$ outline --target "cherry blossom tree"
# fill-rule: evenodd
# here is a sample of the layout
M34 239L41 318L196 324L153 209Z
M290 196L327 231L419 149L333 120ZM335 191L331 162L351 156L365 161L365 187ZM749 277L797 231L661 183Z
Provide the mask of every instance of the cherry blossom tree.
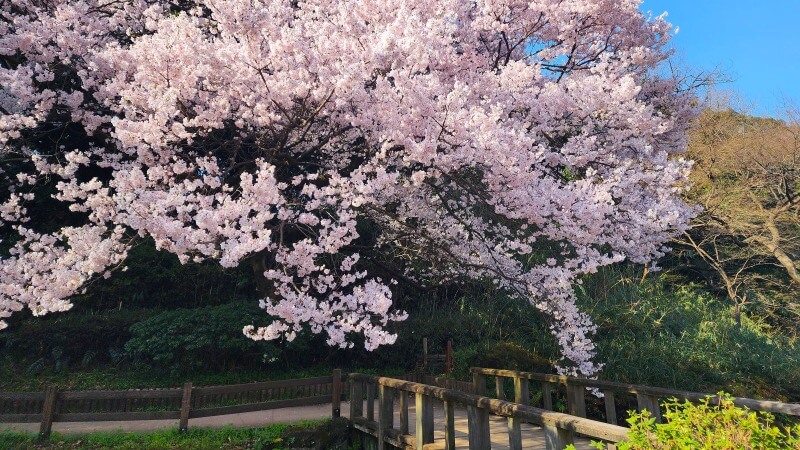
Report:
M363 335L368 350L395 341L386 325L406 316L392 308L392 281L370 273L360 258L372 251L400 260L404 277L418 281L488 278L513 295L523 297L552 318L552 330L563 351L562 373L596 374L591 318L576 307L572 287L581 275L624 259L647 264L663 254L665 241L684 231L693 211L680 200L690 165L682 159L688 124L695 115L691 94L680 90L677 80L660 72L671 30L664 18L642 15L638 0L401 0L13 0L4 2L0 17L0 215L8 250L0 258L0 319L27 307L36 315L70 309L70 298L93 280L123 268L127 250L137 239L148 238L183 261L217 260L224 268L250 262L262 276L262 307L276 321L243 330L251 339L291 338L304 326L327 335L329 345L352 346L354 336ZM54 206L70 209L70 223L56 230L36 229L31 218ZM378 229L377 238L361 242L360 223Z

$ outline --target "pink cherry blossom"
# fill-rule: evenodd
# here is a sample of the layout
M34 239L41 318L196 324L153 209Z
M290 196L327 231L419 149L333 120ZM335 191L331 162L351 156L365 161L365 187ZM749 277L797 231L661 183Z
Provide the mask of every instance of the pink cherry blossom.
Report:
M355 334L364 335L369 350L396 340L386 327L406 314L392 309L392 283L371 273L364 261L371 252L391 256L413 281L493 279L499 288L527 300L552 318L552 331L563 351L562 373L597 374L590 316L577 308L572 288L581 275L625 259L646 264L663 255L666 240L685 229L693 211L679 200L691 165L680 157L686 145L686 128L695 114L691 96L657 68L670 54L665 48L672 29L663 18L641 15L638 0L441 0L202 0L176 3L159 0L14 0L0 15L0 226L20 239L0 261L0 319L26 307L38 314L69 309L70 299L92 279L120 266L132 241L145 236L184 261L216 260L230 268L248 259L260 262L269 285L261 306L277 321L243 330L254 339L292 338L304 326L327 335L329 344L349 347ZM37 186L48 182L56 189L52 198L82 217L86 225L44 234L25 227ZM365 245L356 225L367 222L380 232Z

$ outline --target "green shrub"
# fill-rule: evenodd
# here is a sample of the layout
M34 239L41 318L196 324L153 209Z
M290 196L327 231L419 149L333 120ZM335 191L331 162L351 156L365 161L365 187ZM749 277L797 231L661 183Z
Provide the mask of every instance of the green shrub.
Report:
M224 305L190 309L181 309L166 311L137 323L130 327L132 337L125 345L126 351L136 360L155 367L168 368L175 370L189 370L197 368L229 369L236 364L252 366L276 361L280 355L280 350L277 344L272 342L257 342L247 338L242 334L242 329L245 325L262 323L270 318L252 302L236 302Z
M800 424L784 431L773 425L774 418L770 413L756 412L734 406L731 396L721 392L719 405L711 402L712 396L699 403L681 402L674 399L666 402L665 423L657 424L646 410L632 415L628 420L631 427L628 441L619 443L617 448L621 450L704 449L712 450L771 449L800 449Z
M497 368L501 369L548 373L552 371L552 363L545 358L532 352L523 346L513 342L498 342L485 345L474 345L455 351L453 356L455 369L454 378L466 379L470 367Z

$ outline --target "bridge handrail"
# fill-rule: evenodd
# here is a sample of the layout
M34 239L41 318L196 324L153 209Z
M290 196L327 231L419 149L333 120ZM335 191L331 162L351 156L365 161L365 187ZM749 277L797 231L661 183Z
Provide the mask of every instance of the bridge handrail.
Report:
M472 367L470 371L473 375L473 383L481 383L475 377L495 376L516 379L526 379L546 383L564 386L568 388L576 386L599 389L604 392L625 392L637 395L640 405L648 409L657 405L657 400L674 397L680 400L701 401L708 397L711 398L712 403L719 401L719 397L713 394L685 391L656 387L568 376L508 370ZM735 405L757 411L763 411L800 417L800 404L761 400L739 397L732 398ZM658 411L652 411L656 416L660 419ZM656 403L651 402L655 399Z
M468 435L471 448L488 448L489 436L489 413L508 418L511 448L521 448L520 421L530 422L543 427L547 449L560 449L572 442L576 432L594 439L615 443L627 438L628 430L623 427L498 399L398 379L351 373L349 377L351 390L350 419L359 428L367 432L377 432L379 449L385 448L385 442L400 447L421 449L427 444L433 443L433 418L431 398L443 401L445 409L445 449L455 448L453 409L455 405L466 406L468 414ZM416 405L416 436L408 435L408 394L414 394ZM395 392L400 394L400 429L395 429L393 425L393 400ZM362 397L366 386L367 412L364 418L363 403L355 400ZM373 401L378 390L378 421L375 422Z

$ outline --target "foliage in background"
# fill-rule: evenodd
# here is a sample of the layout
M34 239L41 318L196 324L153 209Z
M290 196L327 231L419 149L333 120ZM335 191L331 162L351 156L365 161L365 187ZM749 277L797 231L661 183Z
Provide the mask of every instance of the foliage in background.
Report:
M800 347L796 339L787 337L758 318L744 315L737 321L734 316L734 307L727 302L714 297L698 285L686 284L683 279L667 274L652 274L643 279L633 266L623 266L604 270L584 279L579 297L599 325L597 340L600 358L606 363L601 379L708 392L715 392L722 389L737 395L767 398L800 398Z
M198 308L166 311L137 323L130 327L131 338L125 345L125 349L135 360L144 362L151 366L166 368L173 370L195 370L203 367L213 370L222 371L235 369L237 362L251 360L266 364L278 361L281 355L280 346L276 343L245 339L242 330L245 325L256 323L263 319L263 313L253 301Z
M695 186L688 192L687 201L702 208L689 230L675 240L678 245L675 255L681 262L680 267L682 272L706 283L736 306L735 315L738 319L744 311L756 312L791 333L797 334L800 315L800 111L788 111L784 120L753 117L733 110L728 103L708 110L697 120L691 133L688 154L696 163L691 177Z
M673 399L665 403L665 423L657 424L646 410L640 413L633 412L628 421L631 427L629 441L618 443L617 448L621 450L693 450L697 449L718 450L769 450L800 449L800 424L785 430L773 425L774 418L771 414L762 412L752 412L746 409L736 407L729 395L722 393L719 405L712 404L709 397L697 404L687 401L683 403Z

